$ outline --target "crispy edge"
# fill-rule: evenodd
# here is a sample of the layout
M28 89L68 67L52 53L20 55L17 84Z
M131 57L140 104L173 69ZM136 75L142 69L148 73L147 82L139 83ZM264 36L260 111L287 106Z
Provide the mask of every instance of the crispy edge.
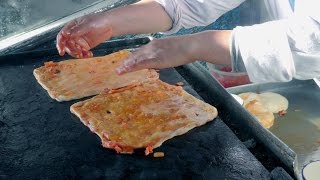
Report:
M147 74L147 76L146 81L139 81L126 86L121 87L117 88L111 89L106 88L104 91L105 92L111 94L122 92L133 88L139 86L143 85L143 83L153 82L159 80L159 73L158 73L153 69L148 69Z
M65 100L61 99L57 96L51 91L49 89L46 83L45 82L47 81L43 81L42 76L42 75L39 69L43 67L39 67L39 68L34 69L33 74L35 77L37 81L42 87L44 89L45 89L51 98L57 100L59 102L60 102Z
M90 124L90 119L89 115L87 120L86 118L88 117L83 116L80 111L81 111L78 107L82 106L93 99L95 99L95 97L92 98L84 101L83 101L73 104L70 108L71 113L75 114L85 126L87 126L90 130L92 132L99 136L99 137L101 140L101 142L102 146L106 148L115 150L117 153L126 154L131 154L134 152L134 148L130 148L119 145L115 142L108 140L104 133L98 133L95 128L95 127Z
M155 144L154 143L153 148L156 148L160 146L166 141L174 137L182 135L195 128L195 127L199 127L209 122L214 120L218 115L218 113L217 109L213 106L193 96L183 89L181 87L183 94L182 92L182 97L189 99L193 102L195 106L199 106L205 111L206 108L208 108L212 111L208 112L207 111L205 112L212 116L209 117L208 120L202 121L197 121L202 123L195 124L197 123L192 123L192 124L186 127L183 127L178 129L165 138L161 139ZM169 85L172 86L174 85ZM188 116L187 118L189 118Z
M147 72L148 76L147 77L149 78L146 78L150 81L154 80L158 80L160 75L159 74L156 70L152 69L146 69L149 71Z
M59 102L67 101L83 98L83 96L73 96L71 97L72 96L67 97L69 96L59 95L55 95L55 91L51 91L48 87L45 80L44 82L42 79L41 73L39 69L39 68L43 68L41 67L38 68L33 71L33 73L37 81L42 87L42 88L46 90L49 96L53 99L57 100ZM87 95L89 96L84 96L87 97L92 95ZM96 94L98 94L97 92Z
M79 107L83 106L85 103L90 101L92 99L87 99L89 100L83 100L85 101L78 102L70 106L70 109L71 113L75 114L86 127L87 125L90 129L91 130L95 130L93 129L92 129L89 126L89 121L87 120L81 115Z
M56 100L59 102L68 101L78 99L95 95L102 93L104 91L100 92L92 93L92 94L84 96L78 95L80 96L70 96L58 95L58 96L53 93L55 92L50 90L45 82L47 82L42 80L41 73L39 69L40 68L38 68L34 70L33 73L37 81L42 87L44 89L45 89L51 98ZM146 81L139 82L133 83L129 85L118 88L112 89L105 89L108 91L125 91L120 89L126 88L124 89L130 89L136 86L138 86L145 82L149 82L158 80L159 78L159 73L152 69L148 69Z
M59 102L68 101L90 96L95 95L100 93L102 92L95 93L91 95L85 96L77 96L71 97L60 95L58 95L58 96L54 94L54 91L51 91L47 85L46 81L43 80L42 75L40 71L41 68L44 68L44 64L43 66L37 68L33 70L33 74L35 77L37 81L41 86L42 88L46 90L48 94L51 98L56 100ZM128 56L132 53L130 51L126 50L123 50L116 52L103 56L94 57L82 59L80 60L87 60L91 59L102 58L107 57L113 54L120 54L124 53L127 57ZM80 59L76 59L72 58L74 59L68 59L63 61L57 62L54 63L60 63L66 61L77 61ZM149 76L157 76L150 72L151 75ZM158 77L159 79L159 74Z

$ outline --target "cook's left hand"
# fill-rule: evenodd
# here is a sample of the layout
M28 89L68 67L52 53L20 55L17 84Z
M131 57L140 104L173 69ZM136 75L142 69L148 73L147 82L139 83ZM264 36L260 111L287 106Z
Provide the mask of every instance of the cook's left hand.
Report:
M66 52L70 55L76 58L86 58L94 56L90 50L106 40L110 39L113 34L113 29L111 21L104 12L100 12L102 13L91 14L78 18L70 22L58 33L57 38L57 42L56 46L60 55L63 56Z
M160 39L156 39L147 44L148 45L143 46L136 51L131 54L115 71L119 74L123 74L129 72L150 68L155 69L159 69L171 67L175 67L180 65L189 63L193 61L190 51L191 46L189 42L190 36L182 36L180 37L175 37Z

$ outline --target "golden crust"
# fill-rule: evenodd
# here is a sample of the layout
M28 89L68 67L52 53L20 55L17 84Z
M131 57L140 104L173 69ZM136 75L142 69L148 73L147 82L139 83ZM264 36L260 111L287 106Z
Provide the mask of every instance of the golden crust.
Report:
M246 104L245 108L257 118L262 125L263 126L266 128L270 128L273 126L274 122L274 114L266 109L260 101L256 100L253 100Z
M263 127L267 128L271 128L273 126L275 118L273 113L268 111L268 109L262 104L260 96L258 94L251 92L248 92L244 93L238 94L240 95L238 96L242 98L244 102L243 106L255 117L256 117Z
M278 113L282 111L286 111L288 108L288 104L289 104L287 99L283 96L277 93L271 92L265 92L260 94L259 94L262 103L269 111L274 113Z
M120 76L115 73L115 68L119 66L123 60L130 55L130 51L120 51L106 56L83 59L74 59L57 62L46 62L44 66L35 69L33 73L38 82L48 93L50 97L59 101L66 101L81 98L98 94L107 89L115 89L158 79L159 75L155 70L147 69L125 74Z
M131 89L126 89L115 92L105 92L88 100L71 105L71 112L78 116L82 122L101 138L103 147L114 149L119 153L131 153L138 148L146 148L145 154L151 153L153 148L160 146L166 140L185 133L195 127L200 126L214 119L217 115L217 110L212 106L194 97L186 92L180 87L170 85L159 80L156 81L144 83L139 86L132 87Z

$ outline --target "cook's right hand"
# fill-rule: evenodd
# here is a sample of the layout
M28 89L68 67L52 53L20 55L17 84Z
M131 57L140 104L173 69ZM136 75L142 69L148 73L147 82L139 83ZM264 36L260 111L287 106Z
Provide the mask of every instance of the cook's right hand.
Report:
M120 75L126 73L143 69L159 69L171 67L174 67L192 62L195 60L192 54L194 45L193 44L194 40L192 36L184 35L185 36L171 37L165 38L152 40L151 42L143 46L136 51L132 52L132 53L128 58L124 60L122 64L116 69L116 73Z
M57 42L56 46L60 55L62 56L66 53L76 58L83 58L92 57L93 55L90 50L98 45L103 42L111 38L112 36L112 30L111 23L104 16L103 11L102 13L98 13L84 16L76 19L70 22L58 33L57 38Z

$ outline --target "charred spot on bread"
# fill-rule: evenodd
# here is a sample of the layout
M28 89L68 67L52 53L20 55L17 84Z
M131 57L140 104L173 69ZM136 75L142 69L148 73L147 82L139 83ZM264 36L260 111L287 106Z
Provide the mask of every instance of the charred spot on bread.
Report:
M176 86L183 86L185 84L182 82L178 82L177 81Z
M55 69L54 73L57 74L61 72L59 69Z

